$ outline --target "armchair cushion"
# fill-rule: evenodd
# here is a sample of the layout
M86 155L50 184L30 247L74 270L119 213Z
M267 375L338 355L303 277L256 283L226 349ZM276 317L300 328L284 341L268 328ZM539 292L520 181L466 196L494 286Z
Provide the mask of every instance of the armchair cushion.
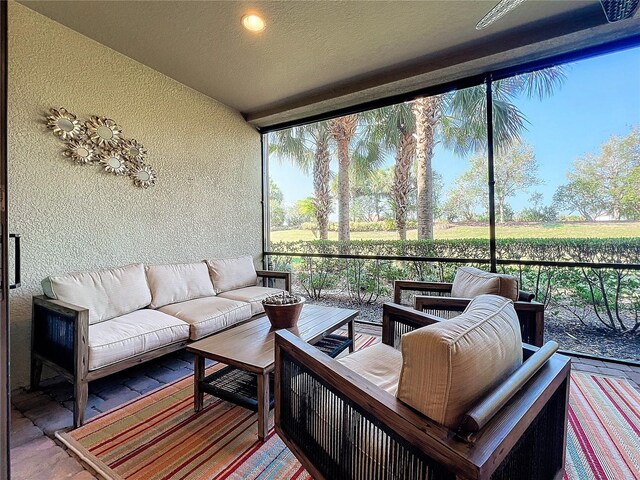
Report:
M460 316L415 330L402 336L401 347L403 362L397 393L398 398L430 418L450 428L457 427L468 410L492 389L522 364L522 343L518 319L511 301L502 297L493 295L482 295L475 298Z
M156 309L169 304L186 301L197 298L216 295L209 274L207 266L203 261L198 263L178 264L147 266L146 271L149 286L152 295L151 308Z
M274 288L258 286L250 286L221 293L219 297L250 303L251 305L251 312L253 316L264 312L264 308L262 304L262 300L271 295L282 293L283 290Z
M217 293L220 293L244 287L256 285L258 279L252 257L247 255L242 257L222 259L208 260L207 263L212 282Z
M41 282L44 294L51 298L63 301L89 309L89 325L105 321L134 311L149 305L151 301L151 295L142 263L124 266L105 270L90 272L71 273L59 276L50 276Z
M396 393L402 365L402 354L394 348L385 344L379 343L350 354L337 360L347 367L393 395L397 394Z
M89 326L88 344L89 370L94 370L125 359L177 342L187 340L189 336L189 325L181 320L152 309L142 309L93 325Z
M460 267L457 271L452 285L451 294L454 297L467 298L473 298L479 295L486 294L490 294L499 295L517 302L519 294L518 281L514 276L487 272L476 268L468 267Z

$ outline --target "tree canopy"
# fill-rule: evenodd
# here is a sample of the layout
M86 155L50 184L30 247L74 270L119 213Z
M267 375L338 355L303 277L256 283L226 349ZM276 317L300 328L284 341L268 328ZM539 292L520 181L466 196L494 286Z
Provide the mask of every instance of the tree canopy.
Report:
M507 201L518 193L526 192L532 187L541 184L538 162L531 146L515 143L497 154L494 159L495 196L498 222L503 223L508 220L508 213L513 211ZM469 221L474 217L477 207L481 207L484 211L488 211L488 159L486 154L471 157L469 169L458 178L449 194L449 199L445 210L450 218Z
M591 221L603 216L616 220L626 219L635 220L640 219L640 128L634 127L627 136L612 135L601 147L599 153L595 154L590 153L577 158L567 175L568 183L559 187L554 196L554 201L559 209L580 214L584 220Z

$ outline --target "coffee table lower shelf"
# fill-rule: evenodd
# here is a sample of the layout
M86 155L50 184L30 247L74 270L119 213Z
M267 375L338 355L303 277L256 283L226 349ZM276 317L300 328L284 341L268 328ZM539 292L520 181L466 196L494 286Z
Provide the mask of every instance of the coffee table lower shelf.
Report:
M257 383L257 376L253 373L230 366L226 366L220 370L206 376L199 385L201 391L254 411L258 412ZM313 345L328 355L334 358L351 346L354 342L348 337L335 334L329 334ZM274 377L272 372L269 376L269 410L274 407L273 385Z

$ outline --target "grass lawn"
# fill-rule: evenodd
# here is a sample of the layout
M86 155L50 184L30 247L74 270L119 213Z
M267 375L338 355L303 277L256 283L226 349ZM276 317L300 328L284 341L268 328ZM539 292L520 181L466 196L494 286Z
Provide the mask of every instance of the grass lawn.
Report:
M510 224L503 226L498 225L496 229L497 238L611 238L634 237L640 236L640 222L584 222L586 223ZM488 226L472 226L468 225L452 226L445 226L437 225L435 235L437 239L489 238ZM271 232L271 238L273 242L285 241L312 240L317 239L311 230L284 230ZM351 232L351 240L393 240L398 239L397 233L389 231L376 231L374 232ZM410 230L407 237L411 240L417 239L417 230ZM329 240L337 240L337 232L329 232Z

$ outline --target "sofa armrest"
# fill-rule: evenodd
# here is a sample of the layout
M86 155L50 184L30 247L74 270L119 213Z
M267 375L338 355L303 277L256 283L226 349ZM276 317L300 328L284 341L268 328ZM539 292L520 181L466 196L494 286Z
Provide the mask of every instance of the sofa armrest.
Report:
M88 371L88 343L89 309L58 300L51 299L45 296L34 296L32 314L32 355L37 356L51 366L58 367L59 372L70 378L85 378Z
M291 272L279 271L259 270L255 272L259 278L267 278L280 279L284 280L285 286L285 291L291 292Z
M387 302L383 306L383 325L382 342L395 348L399 345L399 340L402 335L418 328L433 324L443 320L442 318L422 312L410 307L402 305Z
M402 291L416 291L425 293L428 292L439 294L450 294L452 287L452 283L440 282L414 281L412 280L396 280L394 283L394 303L401 304Z
M63 315L74 316L84 312L88 313L88 309L60 300L52 299L43 295L33 297L33 304L40 306L54 312L57 312Z

